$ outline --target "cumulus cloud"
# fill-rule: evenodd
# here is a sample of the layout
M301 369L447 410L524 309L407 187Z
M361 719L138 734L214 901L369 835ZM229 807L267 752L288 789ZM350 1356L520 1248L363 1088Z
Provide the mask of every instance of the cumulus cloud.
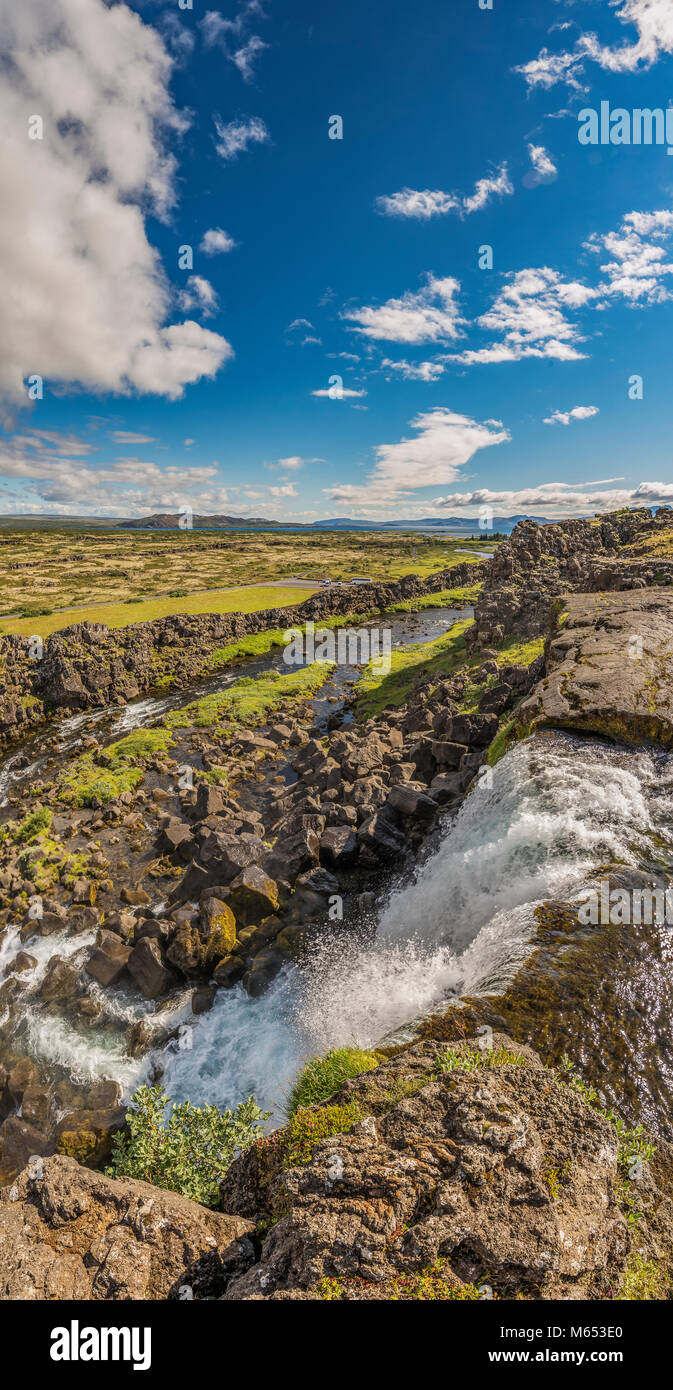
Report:
M332 500L347 503L383 506L406 496L415 489L452 482L459 476L459 471L479 450L506 442L510 439L509 431L498 421L479 422L444 407L420 414L410 422L415 435L392 444L381 444L375 450L376 464L365 485L340 484L323 490Z
M576 406L565 412L558 410L553 411L549 417L544 418L543 423L550 425L559 424L567 426L574 420L581 420L590 418L599 414L599 408L594 406Z
M188 383L214 374L233 352L226 340L190 322L164 327L171 310L171 294L157 254L146 239L145 209L165 218L174 202L175 156L167 150L186 126L169 97L171 60L159 35L125 5L108 6L100 0L35 0L27 7L0 0L0 55L2 59L0 170L4 208L0 237L0 296L4 319L0 358L0 396L14 405L26 401L24 379L38 373L48 382L72 384L94 391L125 392L136 390L178 397ZM33 112L41 117L43 139L29 139L28 118Z
M383 215L400 218L425 220L454 211L461 215L468 215L483 208L492 197L512 194L514 190L508 175L507 167L504 163L496 175L487 176L477 181L474 191L469 197L439 190L416 190L406 187L395 194L379 196L375 202L376 209Z
M600 267L602 273L608 277L601 290L609 297L621 297L629 303L662 303L671 298L671 289L664 281L673 274L673 263L666 259L666 250L661 244L673 236L673 212L665 209L648 213L632 212L626 215L618 229L605 235L594 234L585 245L599 255L608 254Z
M468 493L454 493L433 499L435 507L446 512L475 516L481 507L488 507L500 515L535 514L547 516L551 519L569 516L589 516L596 512L615 510L624 507L651 506L670 504L673 500L673 484L658 482L644 482L631 489L594 490L600 485L592 482L575 484L551 482L520 490L500 490L482 489ZM609 479L604 482L620 481L615 479Z
M178 299L179 306L183 312L190 312L197 309L205 316L210 316L216 312L218 305L217 295L213 287L207 279L198 275L190 275L187 280L185 287L180 293Z
M268 143L270 139L269 132L263 120L257 117L250 117L246 119L236 120L225 124L219 116L215 116L214 121L217 133L216 148L217 153L227 162L232 162L252 145Z
M459 208L461 202L455 195L439 190L414 190L407 187L391 195L381 195L376 200L375 206L381 214L393 217L426 220Z
M385 357L381 363L381 370L394 372L406 380L417 380L429 382L436 380L444 373L446 367L440 362L430 361L423 361L414 364L403 359L395 361Z
M200 250L206 255L210 256L218 254L228 253L235 248L236 244L234 240L227 232L220 228L207 229L200 244Z
M379 306L365 306L355 309L342 311L341 317L355 325L355 331L372 340L384 340L408 344L418 344L447 341L458 337L460 320L455 299L461 285L452 277L439 278L429 273L426 277L426 284L417 292L408 291L400 299L391 299Z
M616 73L630 73L651 67L661 55L673 53L673 11L669 0L610 0L610 5L616 9L617 17L623 25L633 25L638 33L635 41L616 46L602 44L595 34L582 34L573 50L553 54L543 47L537 58L514 69L522 74L530 88L539 87L547 89L562 81L572 88L580 89L584 86L586 62L594 62L604 70Z
M496 297L489 310L476 321L486 331L501 335L498 340L483 348L466 350L449 358L469 365L520 360L531 357L564 360L578 360L584 356L577 345L583 341L577 324L567 317L567 312L584 306L596 297L597 291L576 281L566 281L555 269L544 267L509 273L505 286Z

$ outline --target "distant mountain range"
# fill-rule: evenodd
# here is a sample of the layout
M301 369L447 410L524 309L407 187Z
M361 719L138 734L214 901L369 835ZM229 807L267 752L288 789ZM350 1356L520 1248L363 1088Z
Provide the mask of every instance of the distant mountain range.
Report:
M479 533L481 528L479 518L452 517L442 518L432 517L386 521L378 521L370 519L329 518L310 523L280 522L263 518L239 517L225 514L209 515L195 515L192 519L192 529L279 529L371 531L389 530L408 531L432 528L467 534ZM130 519L109 523L123 529L179 529L180 516L176 514L162 513L143 518ZM485 535L491 530L510 533L519 521L529 519L545 525L550 519L539 516L528 517L522 514L508 517L495 516Z

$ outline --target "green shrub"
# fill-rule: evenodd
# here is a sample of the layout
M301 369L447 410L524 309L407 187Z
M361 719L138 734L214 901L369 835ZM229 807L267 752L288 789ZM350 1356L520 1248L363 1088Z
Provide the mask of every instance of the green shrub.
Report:
M17 842L26 843L43 831L50 827L52 820L52 812L47 808L38 806L17 825L12 837Z
M220 1111L214 1104L196 1108L189 1103L173 1104L160 1086L143 1086L133 1096L126 1117L128 1130L114 1135L111 1165L106 1171L109 1176L140 1179L162 1188L179 1193L209 1207L217 1206L219 1199L219 1184L237 1152L246 1148L261 1135L261 1121L267 1118L251 1097L234 1110ZM171 1109L167 1119L165 1113L170 1104Z
M379 1061L377 1054L354 1047L346 1047L328 1051L324 1056L311 1058L305 1065L295 1082L286 1105L286 1113L291 1118L299 1108L319 1105L338 1091L345 1081L375 1068Z

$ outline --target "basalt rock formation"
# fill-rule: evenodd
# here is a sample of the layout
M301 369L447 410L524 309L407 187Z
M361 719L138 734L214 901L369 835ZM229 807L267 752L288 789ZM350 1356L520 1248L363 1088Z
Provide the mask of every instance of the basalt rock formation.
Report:
M360 585L356 588L345 585L319 592L298 605L249 613L177 615L115 629L88 622L72 625L49 636L42 645L15 635L0 637L0 741L6 743L52 715L99 707L111 703L124 703L153 688L159 680L182 684L208 671L207 658L216 648L270 628L297 626L311 620L317 623L357 611L383 611L396 603L417 596L478 582L483 576L485 565L462 563L423 580L412 574L396 581Z

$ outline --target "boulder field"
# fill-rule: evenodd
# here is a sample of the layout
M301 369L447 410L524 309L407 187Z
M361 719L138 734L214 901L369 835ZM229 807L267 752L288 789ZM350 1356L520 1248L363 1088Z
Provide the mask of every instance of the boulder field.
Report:
M667 943L652 932L617 934L581 925L572 903L542 903L529 958L499 995L465 1000L422 1024L416 1041L381 1054L380 1066L351 1081L323 1105L259 1142L236 1160L222 1181L220 1213L209 1212L180 1197L96 1172L120 1123L119 1094L94 1089L67 1113L23 1056L0 1074L1 1129L0 1298L180 1298L185 1284L196 1298L233 1300L456 1298L597 1299L668 1296L673 1222L673 1048ZM166 877L167 912L154 916L149 898L127 888L123 909L78 887L70 903L47 902L46 923L26 929L2 1002L20 1010L21 976L31 974L31 932L55 930L69 912L96 934L85 962L53 960L40 986L49 1009L86 1012L85 976L103 988L127 978L146 1000L159 1001L180 982L192 981L194 1013L210 1007L215 991L241 981L251 995L262 993L287 958L300 955L306 930L324 918L331 895L341 895L353 917L371 907L393 873L411 871L426 838L458 803L487 758L492 763L512 739L555 728L668 750L672 744L673 561L652 552L651 543L670 529L671 513L662 509L542 526L522 522L486 566L458 566L424 583L412 578L358 594L366 608L483 579L462 665L441 679L421 675L409 697L368 720L315 732L299 716L214 749L203 734L203 764L231 771L229 782L185 792L169 809L143 806ZM19 638L2 639L6 660L0 719L6 738L32 718L129 699L166 676L179 681L202 671L205 654L247 632L346 612L352 596L333 593L265 614L163 620L114 632L82 625L48 639L43 660L32 667ZM282 754L288 761L259 811L244 803L233 775L237 759L250 757L251 779ZM634 1133L615 1123L611 1103L633 1124L644 1122L657 1150L634 1172ZM639 1056L644 1013L661 1039L660 1056ZM581 1057L591 1085L569 1081L563 1054ZM651 998L633 1001L633 972L656 984ZM502 660L510 640L532 645L527 659ZM126 805L110 812L112 829L135 816ZM489 1054L476 1032L495 1029ZM93 1136L93 1147L77 1148L83 1131ZM606 1035L590 1059L597 1028Z

